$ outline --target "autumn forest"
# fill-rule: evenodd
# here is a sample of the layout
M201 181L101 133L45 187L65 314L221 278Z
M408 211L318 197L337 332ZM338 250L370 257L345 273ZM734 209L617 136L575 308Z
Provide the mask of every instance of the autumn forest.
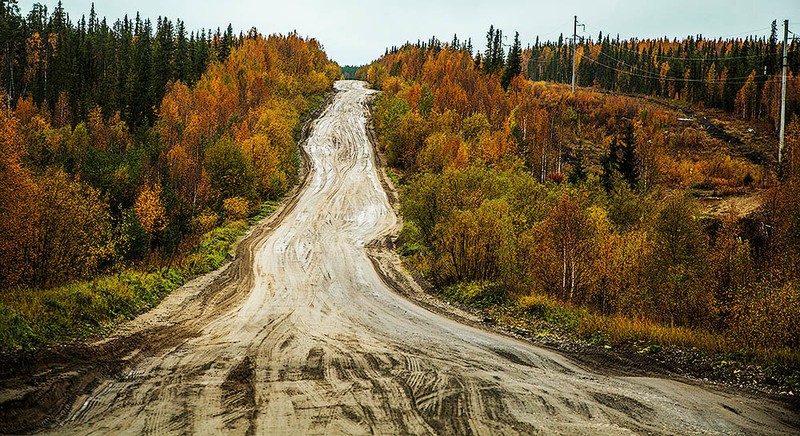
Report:
M523 50L517 34L509 50L503 49L501 31L492 27L487 34L486 51L472 55L472 42L431 40L389 49L384 56L359 71L359 75L383 91L375 106L375 123L380 145L403 191L402 210L406 221L400 241L402 254L448 299L478 307L493 317L526 319L572 307L587 310L563 325L605 342L609 333L613 342L637 342L702 347L719 351L754 350L796 362L800 333L794 320L800 312L800 293L796 266L800 261L799 160L793 151L800 140L798 62L795 53L790 62L786 161L776 165L779 80L774 22L772 39L620 41L604 37L578 46L578 90L573 94L568 85L571 57L568 43L538 43ZM756 192L763 201L756 210L739 210L733 200L713 214L702 208L709 200L752 196ZM744 122L751 126L744 141L725 132Z
M14 1L0 1L0 333L0 352L21 352L98 333L155 306L171 289L220 266L249 225L271 213L299 181L301 125L324 103L337 79L356 77L380 92L372 102L374 129L389 179L399 191L404 226L395 245L407 267L425 279L440 298L480 311L488 317L531 326L543 319L602 344L639 343L698 348L717 353L744 353L745 358L798 368L800 356L800 168L800 46L794 41L789 48L786 143L781 164L777 160L782 45L773 22L771 37L622 40L602 33L572 46L567 40L522 42L518 32L507 46L501 29L489 28L485 42L431 40L390 48L370 65L342 68L328 57L319 41L295 33L263 35L257 29L236 33L233 28L192 31L179 19L126 17L111 22L92 11L74 21L60 5L51 11L39 4L24 15ZM573 54L576 58L577 90L570 91Z
M34 346L95 328L120 315L133 315L157 303L163 293L197 273L213 269L223 261L230 246L247 226L246 218L268 212L270 200L278 199L296 182L299 158L296 143L301 118L316 106L342 72L328 59L318 42L294 34L263 36L254 30L235 37L230 27L225 32L187 32L182 22L160 17L155 25L149 20L123 18L110 25L92 12L77 23L71 22L60 7L49 13L39 4L24 18L12 2L2 2L3 109L0 113L1 180L0 194L0 284L4 289L0 311L4 327L15 333L0 338L2 349Z

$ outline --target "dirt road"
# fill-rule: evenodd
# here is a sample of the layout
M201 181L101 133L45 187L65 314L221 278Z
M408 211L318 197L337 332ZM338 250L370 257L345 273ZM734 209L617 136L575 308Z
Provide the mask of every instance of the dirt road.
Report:
M558 354L452 321L419 307L389 289L373 267L365 245L396 230L397 218L382 188L366 131L368 91L361 82L337 82L338 94L315 124L305 147L311 170L295 202L283 209L280 219L262 226L244 251L245 266L202 279L176 292L155 310L141 317L116 337L88 347L81 355L90 370L76 368L74 354L38 370L38 378L50 380L48 392L68 398L45 429L57 433L92 434L175 434L184 433L281 434L401 434L664 433L782 433L795 431L785 423L795 421L794 413L773 402L707 390L671 380L606 376L590 372ZM33 419L32 412L5 415ZM48 400L42 393L24 398ZM25 388L20 384L16 395L22 398Z

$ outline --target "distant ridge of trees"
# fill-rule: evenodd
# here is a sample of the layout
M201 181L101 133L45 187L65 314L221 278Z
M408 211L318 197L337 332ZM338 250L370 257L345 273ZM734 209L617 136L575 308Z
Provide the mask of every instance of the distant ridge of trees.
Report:
M356 73L360 67L360 66L359 66L346 65L342 67L342 75L344 79L351 80L356 79Z
M777 128L780 103L780 85L782 42L778 40L777 21L772 21L770 37L750 36L726 39L708 39L700 35L679 39L634 39L624 40L599 33L596 40L589 39L578 45L576 52L578 56L577 85L627 93L641 94L680 100L726 110L743 119L762 119L772 121ZM567 83L571 81L572 47L562 36L557 41L537 42L522 51L526 75L531 79ZM787 113L800 113L800 43L795 40L789 44L788 55L789 76L787 98Z
M782 43L778 41L777 22L772 21L770 37L753 36L725 39L707 39L700 35L679 39L629 39L613 38L600 32L596 40L588 38L577 46L577 85L588 87L626 94L638 94L678 100L725 110L742 119L770 121L777 132L779 119ZM471 40L461 41L456 35L451 42L444 42L436 38L388 48L385 55L394 54L412 47L435 53L444 49L466 52L471 56L477 69L485 73L500 75L505 89L518 68L526 77L534 81L570 83L572 78L572 46L562 34L556 41L540 41L538 36L533 44L521 49L518 38L512 46L504 45L502 31L491 26L488 31L485 51L473 50ZM789 44L788 63L787 121L800 112L800 43L795 40ZM390 75L400 75L401 63L396 63L386 72ZM508 60L514 50L520 50L519 56L510 65Z

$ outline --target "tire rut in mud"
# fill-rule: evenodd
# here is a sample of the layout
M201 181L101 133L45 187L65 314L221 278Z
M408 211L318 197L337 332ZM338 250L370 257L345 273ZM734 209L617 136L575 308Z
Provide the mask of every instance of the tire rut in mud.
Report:
M225 409L225 414L222 419L227 430L236 430L246 425L245 435L255 434L256 393L255 386L255 366L253 360L247 355L228 374L221 386L222 394L222 402Z

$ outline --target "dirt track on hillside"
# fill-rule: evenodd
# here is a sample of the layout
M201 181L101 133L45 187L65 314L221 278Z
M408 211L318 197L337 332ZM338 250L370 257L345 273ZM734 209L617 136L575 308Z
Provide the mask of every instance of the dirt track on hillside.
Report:
M267 434L391 434L674 433L789 433L797 431L797 415L780 404L657 378L600 375L554 352L468 326L426 310L390 289L389 284L409 283L394 254L374 247L397 230L398 220L383 189L366 129L368 91L361 82L337 82L338 94L313 125L304 147L309 170L297 196L239 246L237 261L176 291L156 309L134 320L113 337L97 343L56 350L5 375L0 380L0 433L33 430L78 434L165 434L198 433Z

